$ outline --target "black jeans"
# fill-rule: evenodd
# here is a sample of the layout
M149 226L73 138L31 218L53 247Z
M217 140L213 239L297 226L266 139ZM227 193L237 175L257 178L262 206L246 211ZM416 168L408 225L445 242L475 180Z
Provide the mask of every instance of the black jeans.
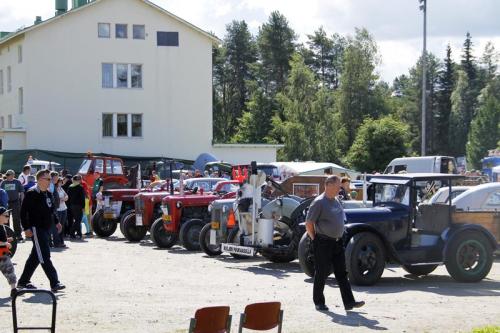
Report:
M344 306L354 302L354 297L352 293L351 287L347 277L345 258L345 252L342 238L336 240L317 234L313 242L315 266L313 293L313 300L316 305L325 304L324 289L326 280L331 271L331 265L333 265L335 277L339 286Z
M18 238L22 237L22 232L20 220L20 211L21 205L19 200L14 200L16 201L9 201L8 203L9 207L7 208L12 209L12 216L14 232L16 237Z
M82 235L81 227L81 223L83 215L83 207L76 205L71 205L71 210L73 221L71 225L70 236L74 237L76 235L75 234L81 237Z
M22 274L18 283L20 285L25 285L29 283L31 278L39 264L40 264L50 282L51 287L54 287L59 282L57 272L50 259L50 248L49 244L50 238L50 230L33 227L32 229L33 235L32 239L33 243L33 248L27 260Z

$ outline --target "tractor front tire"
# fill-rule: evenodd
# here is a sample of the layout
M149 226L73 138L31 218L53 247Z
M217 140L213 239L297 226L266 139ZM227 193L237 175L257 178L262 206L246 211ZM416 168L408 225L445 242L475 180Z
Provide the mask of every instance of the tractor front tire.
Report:
M123 232L124 235L127 240L131 242L138 242L142 240L146 234L147 230L144 226L137 226L136 223L136 215L134 214L129 214L123 221L122 225L121 225Z
M228 235L227 239L227 243L242 245L240 241L240 233L239 228L238 226L234 226L236 227L232 228ZM229 253L236 259L248 259L251 257L247 256L239 255L234 253Z
M447 248L445 255L445 266L451 277L460 282L476 282L480 281L487 276L492 266L493 260L493 250L488 239L482 233L475 231L462 231L456 237L452 238L450 243Z
M116 230L117 224L116 220L108 219L104 219L104 213L102 209L95 212L92 218L92 225L93 229L97 236L104 238L111 236Z
M162 218L157 218L154 222L150 230L151 239L157 247L162 248L170 248L176 244L178 239L178 234L169 232L165 230L164 225Z
M314 252L312 246L312 241L306 231L303 235L299 243L298 250L298 254L299 264L302 270L307 276L312 277L314 276L314 272L315 268L314 263Z
M182 224L180 231L180 240L184 248L190 251L200 251L200 234L202 229L206 223L199 219L190 219Z
M124 235L123 226L122 228L124 219L127 217L132 214L135 214L135 210L133 209L132 209L124 212L120 218L120 220L119 224L121 233Z
M367 286L375 284L381 277L384 271L386 258L385 255L385 248L380 238L375 234L371 232L360 232L352 237L349 242L346 249L346 266L349 276L350 282L356 285L360 285Z
M221 254L222 253L221 246L220 244L214 245L210 244L211 223L207 223L202 229L200 233L199 242L202 251L209 256L217 256Z

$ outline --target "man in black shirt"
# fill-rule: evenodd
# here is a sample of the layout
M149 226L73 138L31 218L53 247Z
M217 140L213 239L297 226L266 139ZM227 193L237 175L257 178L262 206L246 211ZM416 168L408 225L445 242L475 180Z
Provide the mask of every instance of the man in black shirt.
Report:
M31 237L33 242L33 248L27 260L22 274L18 282L18 287L32 289L36 288L29 281L40 263L44 271L50 282L51 290L55 292L66 287L59 282L57 272L50 259L50 229L54 218L59 233L62 227L58 220L53 203L52 195L48 190L51 178L49 170L41 170L36 174L37 186L27 191L21 206L21 221L26 237Z

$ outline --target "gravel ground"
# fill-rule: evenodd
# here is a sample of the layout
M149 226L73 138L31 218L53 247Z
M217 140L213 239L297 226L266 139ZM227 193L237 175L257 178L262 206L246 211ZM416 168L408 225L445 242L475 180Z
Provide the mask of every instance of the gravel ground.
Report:
M340 294L333 278L328 281L325 293L330 312L324 313L316 312L312 302L312 280L302 273L297 261L287 264L272 264L260 258L238 261L227 255L212 259L199 252L189 252L179 247L168 250L156 249L149 239L138 244L127 243L118 231L109 239L89 238L82 242L66 242L70 248L51 254L60 278L68 289L58 294L57 332L187 332L190 318L198 307L217 305L230 305L233 318L232 332L236 332L240 314L248 303L281 300L284 311L283 332L366 332L376 330L395 332L468 332L474 327L492 324L500 325L500 259L498 255L487 279L479 283L469 284L458 283L451 279L444 267L439 267L431 276L414 279L399 268L387 268L380 282L374 287L353 287L356 299L366 301L366 306L356 311L346 313L341 305ZM50 307L42 296L25 296L17 302L20 322L24 325L47 323L50 318ZM0 283L0 332L12 332L12 322L8 284L4 281ZM16 272L19 277L31 247L31 243L21 244L13 260L16 264ZM49 288L48 281L40 267L31 281L40 288Z

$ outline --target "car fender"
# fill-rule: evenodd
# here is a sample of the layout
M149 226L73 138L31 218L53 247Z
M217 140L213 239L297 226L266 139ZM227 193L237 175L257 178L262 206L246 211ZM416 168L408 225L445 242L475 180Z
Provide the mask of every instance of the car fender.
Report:
M387 252L387 256L386 260L390 259L394 260L399 263L402 263L402 261L399 257L395 249L385 236L376 229L369 224L359 223L354 223L345 225L345 230L343 238L344 238L344 243L346 247L351 238L355 235L362 232L371 232L377 235L381 240L384 245Z
M483 234L488 240L494 252L497 248L498 244L494 236L487 229L480 225L474 224L459 224L461 225L456 225L446 229L441 235L441 238L445 241L445 245L443 249L443 257L445 258L449 245L452 241L456 237L461 233L467 231L475 231Z

